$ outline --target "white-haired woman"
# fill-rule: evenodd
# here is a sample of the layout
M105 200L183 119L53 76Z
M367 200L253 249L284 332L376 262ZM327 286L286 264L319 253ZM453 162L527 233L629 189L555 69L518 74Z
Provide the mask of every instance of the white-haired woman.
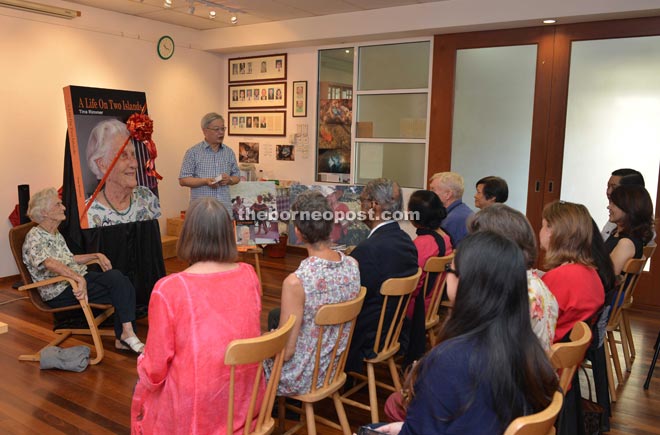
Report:
M34 281L40 281L60 275L73 279L77 284L77 290L74 294L72 286L66 281L39 287L39 292L44 302L54 308L71 305L85 298L90 302L112 304L115 308L115 322L116 348L142 353L144 346L136 335L134 328L136 299L134 286L128 278L119 271L114 269L106 256L100 253L73 255L57 228L65 219L65 208L54 187L37 192L30 200L27 215L39 225L28 231L22 250L23 260ZM85 263L95 259L99 260L103 272L88 271Z
M124 223L149 220L161 217L159 199L146 186L137 186L137 177L138 165L134 145L130 142L123 151L109 175L103 188L90 207L87 215L90 228L106 226ZM124 123L115 119L100 121L91 132L86 149L87 162L90 169L98 179L102 179L119 150L129 136L129 132Z

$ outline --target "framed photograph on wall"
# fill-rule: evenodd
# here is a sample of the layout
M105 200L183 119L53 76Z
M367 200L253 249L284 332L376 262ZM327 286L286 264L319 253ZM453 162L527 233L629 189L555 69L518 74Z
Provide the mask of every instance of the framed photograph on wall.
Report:
M294 117L307 117L307 81L293 81L292 116Z
M255 57L232 58L228 60L228 71L229 83L251 82L281 80L286 80L287 74L287 53Z
M249 136L286 136L286 111L255 111L233 112L228 112L228 135Z
M228 106L230 110L262 108L286 108L287 86L287 82L274 82L272 83L258 83L235 85L229 85L228 100Z

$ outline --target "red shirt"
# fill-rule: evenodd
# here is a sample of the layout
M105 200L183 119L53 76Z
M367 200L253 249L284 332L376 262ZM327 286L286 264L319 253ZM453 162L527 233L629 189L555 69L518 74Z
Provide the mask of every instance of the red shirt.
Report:
M564 336L570 332L576 322L588 320L600 309L604 302L604 289L595 269L579 264L569 263L557 267L544 274L542 279L556 298L559 306L554 342L560 341Z

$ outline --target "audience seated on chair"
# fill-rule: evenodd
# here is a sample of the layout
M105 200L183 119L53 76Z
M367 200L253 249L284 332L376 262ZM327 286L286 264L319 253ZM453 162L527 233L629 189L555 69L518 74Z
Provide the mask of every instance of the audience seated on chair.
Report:
M653 239L653 206L651 198L647 190L643 186L629 185L621 185L611 192L608 208L609 212L609 222L617 225L605 241L605 245L611 257L615 274L619 275L626 261L632 258L638 259L643 257L643 247Z
M66 280L39 287L39 292L43 301L53 308L72 306L82 299L92 303L111 304L115 307L115 346L119 349L131 350L136 353L141 353L144 346L136 335L134 330L135 312L135 290L129 279L118 270L112 269L112 265L104 254L98 253L75 255L70 251L58 229L65 218L65 208L55 189L49 188L36 193L30 200L28 208L28 216L39 225L29 230L22 248L23 260L33 280L42 281L59 275L76 282L75 294L73 288ZM85 263L96 259L101 267L102 272L88 271Z
M461 243L447 278L447 294L454 303L453 313L441 330L440 343L415 365L406 383L409 388L406 395L406 419L377 429L390 434L489 434L502 433L510 422L521 416L540 412L550 404L558 387L558 379L545 353L531 327L526 278L527 262L520 248L512 241L491 231L480 231L466 237Z
M303 260L297 270L286 278L282 286L282 304L279 316L280 326L292 314L296 316L296 321L286 347L278 394L285 396L306 393L310 390L316 355L315 349L321 327L315 323L316 314L320 307L327 304L335 304L355 299L360 290L360 277L357 261L353 258L331 249L330 235L333 229L332 208L325 197L318 191L309 190L298 195L291 207L294 218L294 230L298 239L304 241L309 256ZM321 349L318 379L322 381L331 358L334 345L337 340L329 337L336 337L341 325L334 325L323 329L325 348ZM345 327L339 340L340 344L335 355L337 359L345 351L351 330ZM266 373L270 372L272 360L265 363ZM316 213L323 219L311 219Z
M429 181L429 190L433 191L439 198L447 211L447 216L443 222L442 227L450 236L454 249L458 246L460 242L467 234L467 220L473 213L471 209L462 201L464 190L464 179L460 174L452 172L441 172L433 175Z
M584 205L560 201L556 201L545 206L542 215L542 226L539 237L541 247L545 252L545 266L551 269L543 275L542 279L557 299L559 310L554 341L561 341L570 331L576 322L589 320L602 308L605 298L603 285L596 270L596 265L592 256L592 241L593 233L592 218Z
M354 336L349 351L346 371L362 372L364 359L376 356L373 351L380 314L384 299L380 292L381 284L389 278L411 276L417 272L417 250L412 240L399 226L398 222L393 219L395 212L402 212L402 198L400 186L392 180L381 178L370 181L365 187L360 198L362 211L366 216L365 222L371 231L367 239L362 242L351 252L351 256L358 261L361 285L367 288L367 294L363 306L356 323ZM387 308L385 323L387 328L392 320L392 316L399 298L390 298Z
M508 198L508 186L505 180L496 176L489 176L479 179L475 185L476 191L474 198L476 208L483 209L497 203L505 203Z
M428 259L432 257L441 257L451 254L453 250L449 235L440 228L442 221L446 216L446 210L435 193L427 190L418 190L412 194L408 202L408 210L411 215L411 223L415 227L417 236L413 242L418 252L418 266L423 269ZM420 295L424 288L427 273L423 271L418 284L413 294L406 314L412 321L410 332L410 343L406 358L410 363L420 357L425 352L425 337L424 318L430 304L432 295L430 291L433 287L436 280L444 280L443 274L431 274L427 287L428 293Z
M530 317L533 330L539 339L544 349L548 351L553 342L558 313L558 305L555 297L539 276L539 272L533 268L537 255L537 245L533 230L527 218L520 212L503 204L494 204L479 211L468 220L468 229L470 233L487 230L498 233L514 241L523 251L527 264L527 276Z
M261 308L260 283L252 266L244 263L236 263L237 251L231 217L223 205L214 198L206 197L194 201L187 212L177 248L177 256L191 265L183 272L172 274L158 281L151 296L149 307L149 330L144 353L138 360L137 370L139 378L135 389L131 410L131 424L133 433L173 434L192 433L225 433L227 412L223 408L229 400L230 367L225 363L225 350L232 340L260 336L260 314ZM255 372L263 370L260 364L236 366L234 377L235 388L233 417L235 425L232 432L241 433L248 412ZM263 397L264 385L262 376L258 394Z

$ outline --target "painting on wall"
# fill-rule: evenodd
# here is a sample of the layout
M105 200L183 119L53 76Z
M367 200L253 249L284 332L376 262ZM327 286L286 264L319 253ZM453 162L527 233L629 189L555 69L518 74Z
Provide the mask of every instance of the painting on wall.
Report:
M230 85L228 95L228 105L230 110L241 109L270 108L286 108L286 96L287 82L276 82L274 83L268 83L258 84L258 83L238 85Z
M295 161L295 151L293 145L276 145L276 160L285 161Z
M255 142L239 142L239 163L259 163L259 143Z
M236 224L237 245L248 246L279 243L279 236L278 223L276 217L277 206L276 201L276 186L274 182L258 182L243 182L230 186L230 192L232 207L231 213Z
M339 245L354 246L358 244L363 240L367 238L369 231L368 227L358 218L361 206L359 197L364 187L356 185L294 185L289 188L290 196L290 202L292 205L298 194L311 189L321 192L328 200L335 213L335 222L330 237L333 244ZM288 243L292 245L303 245L302 241L296 238L292 221L289 224L289 239Z
M287 74L287 53L255 57L246 57L229 59L228 64L229 72L228 70L229 83L250 82L280 80L286 80Z
M321 99L319 107L319 121L317 171L321 173L346 174L350 173L351 161L351 136L352 114L352 99Z

